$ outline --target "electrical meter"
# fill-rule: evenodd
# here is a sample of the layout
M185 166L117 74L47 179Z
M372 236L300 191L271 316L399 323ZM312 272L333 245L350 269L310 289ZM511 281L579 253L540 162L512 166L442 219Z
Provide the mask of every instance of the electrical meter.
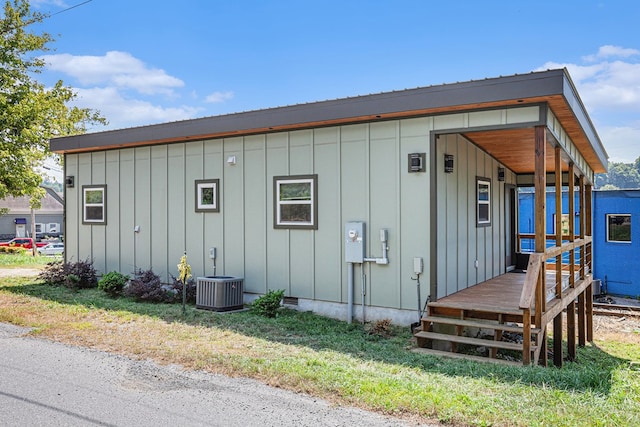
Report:
M363 263L365 255L364 222L347 222L345 226L345 261L351 263Z

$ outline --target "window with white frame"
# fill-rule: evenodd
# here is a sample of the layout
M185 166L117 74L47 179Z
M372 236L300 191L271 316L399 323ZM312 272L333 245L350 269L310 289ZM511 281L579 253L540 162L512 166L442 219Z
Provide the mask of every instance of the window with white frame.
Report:
M631 243L631 214L607 214L606 229L607 242L622 242Z
M88 185L82 187L83 193L83 224L106 224L106 185Z
M482 178L478 177L476 180L477 185L476 192L476 207L477 227L491 226L491 180L487 178Z
M219 179L210 179L206 180L195 180L196 199L195 212L220 212L219 201Z
M299 175L295 176L274 176L274 228L288 228L317 229L317 175Z

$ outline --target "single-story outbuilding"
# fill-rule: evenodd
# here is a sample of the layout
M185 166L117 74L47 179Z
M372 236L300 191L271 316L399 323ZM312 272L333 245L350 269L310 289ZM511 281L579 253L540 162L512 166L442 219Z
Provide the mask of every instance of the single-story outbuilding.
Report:
M536 185L539 192L558 175L565 185L571 175L589 194L595 173L606 171L607 155L566 70L562 69L413 89L52 139L51 150L64 156L66 187L65 258L74 260L90 258L99 272L118 271L125 273L150 268L165 278L177 274L176 265L185 250L196 277L214 273L209 248L217 248L216 274L243 277L247 298L282 288L290 304L343 319L392 319L398 323L414 323L428 295L433 302L504 274L515 265L517 234L517 185ZM418 278L423 290L419 302L416 294Z
M30 197L26 196L19 197L10 197L0 200L0 208L5 208L9 211L5 215L0 215L0 240L9 240L15 237L29 237L31 232L31 218ZM45 194L41 202L41 207L34 212L35 218L35 224L36 238L55 237L63 236L63 229L64 201L61 195L52 189L44 186Z

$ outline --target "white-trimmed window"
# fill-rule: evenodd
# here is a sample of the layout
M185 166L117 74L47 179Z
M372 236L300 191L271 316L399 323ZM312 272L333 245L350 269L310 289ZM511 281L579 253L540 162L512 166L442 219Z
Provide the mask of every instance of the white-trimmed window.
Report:
M478 177L476 180L476 206L477 226L480 227L491 226L491 180L487 178L482 178Z
M88 185L82 187L83 193L83 224L106 224L106 185Z
M219 204L219 179L210 179L206 180L195 180L196 201L195 210L197 212L219 212L220 209Z
M606 214L606 230L607 242L616 242L631 243L631 214Z
M274 228L288 228L317 229L317 175L299 175L295 176L274 176Z

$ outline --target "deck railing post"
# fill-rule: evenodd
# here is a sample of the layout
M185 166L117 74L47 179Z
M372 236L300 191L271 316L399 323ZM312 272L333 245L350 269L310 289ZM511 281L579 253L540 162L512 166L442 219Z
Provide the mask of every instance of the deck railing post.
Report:
M535 171L534 175L535 197L535 252L542 254L543 258L546 251L546 160L547 142L546 137L547 131L546 126L536 126L534 131L535 135L535 148L534 157ZM541 262L541 270L537 281L535 305L535 317L536 327L541 328L542 337L541 344L541 358L540 363L546 365L547 360L546 341L546 329L541 324L543 312L544 314L546 300L545 296L546 290L546 265L544 257Z
M522 355L523 365L531 365L531 312L528 308L523 310L523 346Z
M589 271L585 274L592 274L593 269L592 262L593 264L592 223L592 185L586 185L585 190L585 213L584 217L585 225L585 233L589 238L589 242L585 249L587 262L586 267ZM585 310L586 322L586 341L593 342L593 296L592 283L586 289L586 306Z
M575 325L576 321L575 316L575 302L572 301L567 307L567 339L568 357L571 361L575 360L576 356L576 336Z

